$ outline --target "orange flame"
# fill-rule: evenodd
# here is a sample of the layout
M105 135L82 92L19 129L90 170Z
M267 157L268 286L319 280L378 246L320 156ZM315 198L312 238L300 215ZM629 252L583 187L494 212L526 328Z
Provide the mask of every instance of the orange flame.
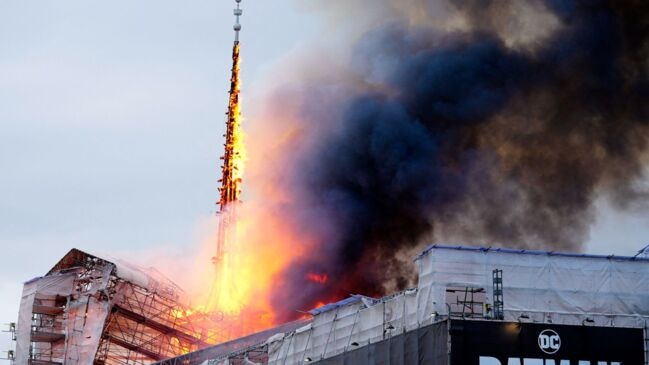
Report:
M209 332L209 338L218 338L220 342L274 326L280 314L272 301L275 293L282 290L281 273L291 264L300 260L303 255L314 248L319 240L313 232L305 232L291 221L286 209L297 204L300 198L287 184L285 171L300 157L300 150L309 145L312 135L303 129L304 124L299 120L301 113L291 99L281 95L276 99L268 99L271 110L263 110L263 117L251 118L258 121L245 137L241 129L240 70L239 44L237 42L233 50L233 63L224 159L220 192L220 213L216 220L219 226L197 259L194 273L185 276L192 279L193 301L203 304L194 308L197 313L206 313L216 322ZM331 280L327 273L315 271L307 274L304 279L322 286ZM244 176L246 180L246 203L239 203L240 189ZM215 257L216 269L209 265L209 257L213 255L215 240L221 244ZM286 313L309 308L293 308L290 303L285 303L282 314L285 319ZM326 302L319 302L316 306L323 306Z
M271 302L271 292L276 284L274 280L279 272L301 253L294 243L298 241L287 223L273 211L278 197L266 195L264 200L252 200L243 204L239 204L240 186L243 179L247 156L241 124L239 43L235 43L233 51L233 64L225 148L220 191L220 211L218 216L217 253L214 259L216 270L205 268L199 276L204 282L202 288L211 288L209 293L201 293L198 301L205 304L195 308L204 313L211 313L216 322L212 331L223 341L268 328L276 323Z
M306 275L307 280L316 283L325 285L328 281L328 275L325 273L320 274L311 272Z
M221 335L220 342L269 328L276 324L274 310L271 301L272 291L276 289L276 277L295 257L301 255L301 250L293 245L297 240L287 225L266 207L255 202L248 202L236 207L237 218L234 222L237 234L230 236L236 238L216 271L212 269L199 275L205 288L214 287L213 292L207 296L207 304L197 308L201 311L211 313L218 317L214 327L229 327L228 333ZM262 223L264 229L259 229ZM205 303L205 298L199 301Z
M245 164L247 157L243 133L241 129L242 116L241 115L241 104L239 95L241 90L240 67L240 54L239 52L240 46L237 42L234 47L233 58L233 67L232 88L229 106L230 121L232 134L230 143L234 152L232 158L232 170L233 180L237 186L237 197L241 192L240 185L243 179Z

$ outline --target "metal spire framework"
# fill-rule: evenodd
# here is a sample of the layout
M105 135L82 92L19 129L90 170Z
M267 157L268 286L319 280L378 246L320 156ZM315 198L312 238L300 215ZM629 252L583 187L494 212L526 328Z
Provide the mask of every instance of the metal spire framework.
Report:
M236 0L237 8L233 10L237 20L234 26L235 34L232 56L233 65L232 69L227 116L225 140L222 170L222 175L219 181L221 184L219 188L220 196L218 213L222 217L217 240L217 250L214 259L216 264L222 261L227 250L227 245L230 241L226 231L235 224L231 221L235 218L234 211L241 192L242 172L242 146L240 126L241 121L240 104L239 96L240 92L240 50L239 33L241 29L240 18L242 11L240 7L241 0Z
M240 200L244 158L244 152L241 129L240 92L240 49L239 34L241 29L240 18L243 12L240 7L241 0L236 0L236 8L234 12L236 19L233 29L235 33L232 55L233 66L231 72L228 108L227 113L224 153L221 159L223 163L221 167L222 176L219 181L219 188L220 198L217 204L219 219L215 254L212 260L215 266L216 277L213 283L208 300L207 309L213 311L218 311L222 314L236 317L237 313L222 313L226 311L232 312L232 305L224 306L224 303L231 303L227 300L238 290L233 281L236 269L236 246L235 248L237 223L236 207Z
M234 12L236 19L234 26L235 35L232 54L232 65L226 127L222 172L219 188L220 198L218 202L218 226L215 255L212 259L215 266L215 276L204 309L211 314L216 324L211 328L212 337L227 340L239 337L261 330L265 322L260 322L263 312L248 306L247 299L242 299L242 294L246 293L246 286L242 284L241 267L245 254L238 245L237 231L239 227L237 212L240 201L242 178L245 159L245 150L243 142L241 127L240 83L240 47L239 34L241 29L240 18L243 12L240 7L241 0L236 0Z

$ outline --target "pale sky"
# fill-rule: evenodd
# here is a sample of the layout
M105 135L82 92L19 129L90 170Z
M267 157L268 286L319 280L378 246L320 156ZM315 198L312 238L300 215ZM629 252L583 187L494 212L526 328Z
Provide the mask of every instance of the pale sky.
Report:
M3 262L0 266L0 326L15 320L23 282L46 272L72 247L100 253L163 248L180 254L196 236L197 222L214 212L229 77L234 1L218 0L173 1L169 0L64 0L1 0L0 5L0 242ZM250 105L250 91L269 77L274 66L296 51L330 37L332 29L317 14L300 12L293 0L244 1L243 32L243 98ZM588 252L631 255L649 241L649 220L640 213L614 213L604 205L587 247ZM0 332L0 352L11 346L8 336Z
M173 1L169 0L58 1L24 0L1 0L0 9L0 241L3 262L0 266L0 329L6 329L5 323L15 321L23 282L48 271L73 246L92 252L122 252L164 247L181 253L187 242L195 239L197 222L215 212L216 190L230 72L234 1L216 0ZM318 26L316 16L298 13L290 0L266 0L244 5L242 40L244 93L255 85L280 58L315 36ZM0 352L10 347L7 335L0 332Z

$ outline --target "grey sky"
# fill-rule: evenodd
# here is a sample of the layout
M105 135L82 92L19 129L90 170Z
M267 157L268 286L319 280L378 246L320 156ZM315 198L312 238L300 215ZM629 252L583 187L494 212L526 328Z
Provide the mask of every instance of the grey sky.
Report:
M126 252L133 250L162 249L180 254L195 237L201 220L213 213L227 93L232 39L233 1L219 0L172 1L168 0L61 1L5 0L0 1L0 241L3 263L0 267L0 325L15 320L22 282L45 272L72 247L98 252ZM244 3L243 32L243 89L245 105L251 105L250 91L269 78L273 66L297 49L324 39L332 30L314 13L302 13L291 0L260 0ZM649 240L649 222L639 214L615 213L604 206L588 246L589 252L631 254ZM0 333L0 351L8 347L7 337Z
M197 222L213 213L229 77L234 1L216 0L175 1L163 0L69 1L3 0L0 4L0 236L3 263L0 267L0 325L15 320L22 282L47 271L69 248L76 247L94 252L122 252L160 247L181 253L186 243L194 239ZM243 57L244 94L283 55L302 44L317 30L314 16L299 15L289 0L244 2ZM6 336L0 332L0 351L8 347Z

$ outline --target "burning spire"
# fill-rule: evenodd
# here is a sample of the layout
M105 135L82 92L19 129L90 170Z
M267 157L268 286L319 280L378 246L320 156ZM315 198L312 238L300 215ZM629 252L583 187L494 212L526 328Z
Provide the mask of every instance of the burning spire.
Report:
M237 8L233 10L236 17L236 22L234 26L235 34L235 38L232 56L233 64L231 78L231 84L229 101L227 113L227 119L225 139L225 150L223 158L222 177L219 181L221 183L220 192L219 213L225 212L231 204L237 202L241 191L240 187L242 171L242 150L240 124L241 120L239 94L240 94L240 80L239 76L240 68L240 50L239 33L241 29L240 18L242 11L240 7L241 0L236 0Z
M233 266L232 257L233 245L236 240L236 208L241 192L241 187L244 158L244 150L240 126L241 122L240 101L239 97L240 91L240 50L239 33L241 29L240 18L243 12L240 7L241 0L235 0L237 4L234 14L237 20L234 25L235 37L232 55L232 68L227 115L225 139L222 172L219 189L220 195L218 214L220 218L216 246L216 254L212 259L216 267L216 273L217 277L209 299L208 309L221 308L223 300L221 293L230 294L233 289L227 284L232 282L229 277Z

